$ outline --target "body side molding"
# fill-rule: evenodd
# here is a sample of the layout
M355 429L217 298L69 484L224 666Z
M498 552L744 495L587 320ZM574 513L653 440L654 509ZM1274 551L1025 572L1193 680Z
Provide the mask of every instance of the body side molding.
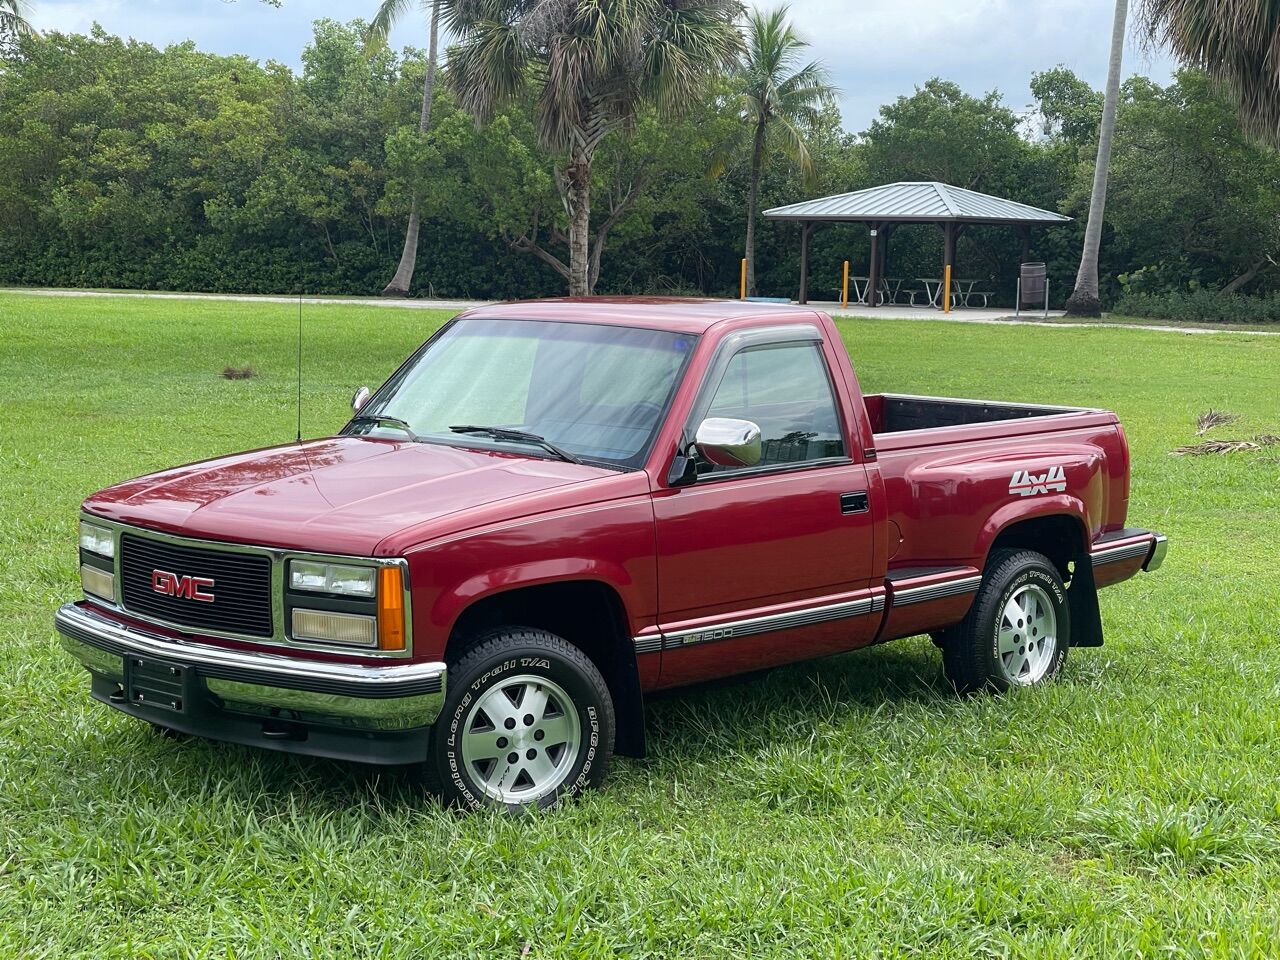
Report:
M735 639L867 615L883 611L885 604L885 594L878 592L853 599L807 607L775 614L748 617L736 616L693 627L634 637L633 641L637 653L650 653L662 649L671 650L716 641Z

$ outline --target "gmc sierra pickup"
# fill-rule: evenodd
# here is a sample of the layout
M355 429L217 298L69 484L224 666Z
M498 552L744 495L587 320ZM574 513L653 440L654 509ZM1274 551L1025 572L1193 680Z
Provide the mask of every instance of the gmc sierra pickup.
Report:
M863 393L831 318L809 309L734 302L595 299L501 304L468 311L443 326L376 391L357 390L352 419L337 436L229 456L129 480L88 497L82 508L79 554L84 597L55 614L64 645L90 672L93 697L163 729L285 751L385 764L419 764L446 800L466 806L546 806L602 781L612 753L643 754L643 694L927 632L941 648L947 678L960 691L1036 685L1059 675L1069 647L1103 642L1096 589L1160 566L1167 544L1159 533L1126 527L1130 458L1118 417L1106 410Z

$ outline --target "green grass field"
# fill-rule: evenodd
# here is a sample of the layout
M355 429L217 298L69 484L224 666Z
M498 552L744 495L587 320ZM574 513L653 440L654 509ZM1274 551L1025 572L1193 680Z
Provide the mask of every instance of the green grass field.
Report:
M924 637L777 671L756 680L659 699L648 706L650 759L618 761L606 789L563 810L519 821L444 812L400 775L204 742L173 742L87 698L87 676L59 650L51 624L55 605L79 594L75 555L77 503L97 487L172 464L293 438L295 308L272 304L0 297L0 957L601 957L1280 957L1280 447L1226 457L1170 458L1169 449L1194 439L1194 415L1212 406L1244 417L1214 435L1280 434L1280 339L870 320L841 322L865 389L1109 406L1124 418L1135 459L1130 521L1171 534L1165 568L1103 593L1107 646L1071 652L1061 684L1012 696L957 699L944 688L938 654ZM345 305L308 307L303 433L317 436L339 428L354 386L379 383L446 315ZM233 383L218 376L225 365L254 365L258 377Z

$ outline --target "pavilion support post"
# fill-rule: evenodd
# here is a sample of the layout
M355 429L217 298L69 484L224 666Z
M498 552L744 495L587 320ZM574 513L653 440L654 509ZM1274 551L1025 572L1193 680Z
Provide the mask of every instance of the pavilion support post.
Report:
M952 294L946 283L953 276L955 256L956 234L956 226L954 222L948 221L944 227L943 289L940 299L940 305L944 306L949 303Z
M870 254L867 302L868 307L876 307L878 303L878 283L880 278L879 269L880 247L879 224L872 223L870 231L871 241L871 250Z
M1017 233L1021 241L1021 262L1025 263L1030 261L1031 251L1031 231L1029 226L1018 226Z
M880 275L883 279L889 276L890 250L890 239L896 230L897 224L886 224L881 231L881 246Z
M809 258L809 241L814 225L811 221L804 221L801 225L800 270L799 288L797 302L801 304L807 304L807 293Z

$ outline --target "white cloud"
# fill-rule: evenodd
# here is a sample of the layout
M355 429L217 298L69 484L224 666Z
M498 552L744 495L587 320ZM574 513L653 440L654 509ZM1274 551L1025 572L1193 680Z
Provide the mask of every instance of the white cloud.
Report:
M66 2L42 2L34 10L32 18L38 29L69 33L82 33L87 31L95 21L107 22L118 15L123 0L66 0Z
M1063 63L1099 88L1105 79L1114 6L1109 0L967 0L868 0L856 7L839 0L804 0L791 8L798 26L813 45L813 54L824 59L842 90L845 125L852 130L864 130L883 104L936 76L955 81L969 93L980 94L997 88L1015 110L1030 102L1029 81L1033 73ZM1126 52L1125 73L1148 73L1162 80L1169 75L1169 63L1164 57L1149 58L1132 39Z

